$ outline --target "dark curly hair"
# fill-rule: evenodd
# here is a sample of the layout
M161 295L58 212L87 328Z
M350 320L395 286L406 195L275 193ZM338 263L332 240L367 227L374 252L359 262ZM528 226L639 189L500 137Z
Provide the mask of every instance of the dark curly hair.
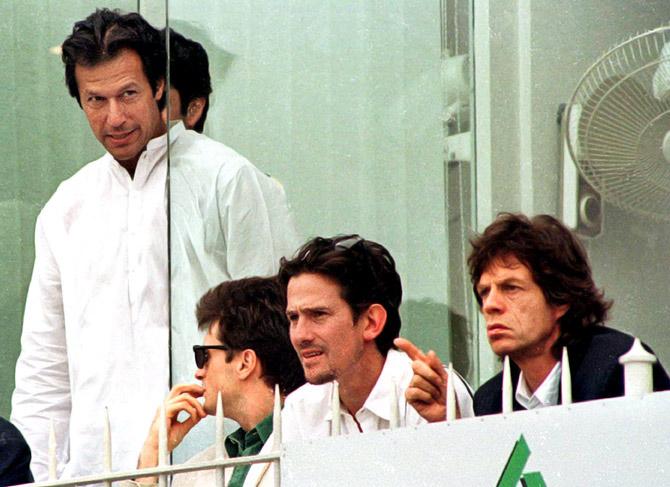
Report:
M555 306L568 304L570 309L559 319L561 337L556 345L561 346L579 338L586 328L604 323L607 319L608 311L612 307L612 302L604 298L604 292L595 286L585 249L576 236L557 219L549 215L538 215L530 219L523 214L501 213L485 231L471 240L472 250L468 262L475 297L481 307L482 301L477 292L477 284L489 265L496 259L513 256L529 268L534 280L541 289L548 303Z
M209 107L209 97L212 92L211 79L209 71L209 62L207 53L201 44L186 37L170 28L170 83L180 94L180 112L185 115L192 100L199 98L204 98L205 102L201 116L192 129L202 134ZM165 28L161 32L162 39L165 39Z
M71 35L66 38L62 46L62 60L65 66L65 79L70 95L75 98L81 107L81 102L75 72L76 65L91 67L114 58L123 48L135 51L141 59L144 73L155 96L161 81L165 79L166 67L166 51L159 32L137 13L122 14L119 10L98 9L84 20L75 23ZM158 103L158 109L163 109L167 88Z
M224 282L206 292L202 297L196 307L196 317L200 330L207 329L214 323L219 323L217 340L231 349L226 352L226 360L231 361L236 352L251 348L256 354L262 366L263 379L270 388L277 384L283 394L288 394L305 383L304 373L298 357L289 340L289 325L285 312L286 306L285 295L281 290L276 277L266 278L253 277Z
M290 260L282 258L278 275L281 286L285 292L290 278L305 273L313 273L326 276L334 280L341 288L341 296L351 308L355 321L371 304L380 304L386 310L387 319L383 329L376 339L376 345L381 354L385 356L389 349L393 348L393 339L399 336L401 321L399 310L402 299L402 290L401 281L395 267L395 262L388 250L378 243L363 239L357 235L344 235L330 238L316 237L299 249L296 257Z

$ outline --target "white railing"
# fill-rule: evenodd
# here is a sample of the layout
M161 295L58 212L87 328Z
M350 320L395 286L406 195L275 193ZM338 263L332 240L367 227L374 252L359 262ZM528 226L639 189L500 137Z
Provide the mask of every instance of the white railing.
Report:
M111 450L112 441L107 411L105 411L103 464L104 472L98 475L93 475L64 480L56 480L56 441L52 422L49 438L49 472L50 480L27 485L34 487L64 487L97 484L102 483L111 487L111 482L134 479L142 477L158 477L160 486L168 486L168 476L177 474L205 470L216 470L216 486L225 486L225 469L243 465L274 462L274 486L280 486L281 432L281 400L279 391L276 385L273 415L273 452L243 457L227 458L224 442L224 415L220 393L217 400L215 443L216 459L209 461L186 463L178 465L168 465L167 426L164 407L161 405L159 437L159 465L155 467L116 472L112 472ZM638 338L634 343L629 352L620 357L619 361L624 367L625 396L640 397L653 391L652 365L656 362L656 357L644 350ZM564 347L561 362L561 405L572 404L571 378L567 351ZM513 390L510 377L509 357L505 357L503 364L502 414L512 413ZM335 380L332 398L332 416L331 437L340 435L340 412L339 385ZM456 417L456 398L452 380L447 383L446 400L446 421L453 421ZM400 425L396 386L391 398L390 428L395 429ZM451 377L454 369L450 363L448 369Z

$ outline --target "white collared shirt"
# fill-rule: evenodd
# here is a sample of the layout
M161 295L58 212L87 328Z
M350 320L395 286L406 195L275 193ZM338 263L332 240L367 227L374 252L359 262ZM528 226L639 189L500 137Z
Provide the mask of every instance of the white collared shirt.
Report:
M390 428L391 404L394 386L398 403L400 427L416 426L427 422L406 402L405 392L413 375L410 359L405 353L391 349L387 355L381 374L361 409L355 413L355 418L342 407L340 409L340 425L342 434L349 434L381 430ZM333 386L332 382L320 385L305 384L287 396L282 414L282 441L286 442L317 437L329 436L331 431L332 415L331 401ZM459 407L462 417L473 416L472 399L467 387L459 378L455 376L454 386Z
M539 387L533 392L530 391L526 383L523 372L520 372L516 389L515 398L518 403L526 409L535 409L554 405L558 404L558 400L561 374L561 362L558 361Z

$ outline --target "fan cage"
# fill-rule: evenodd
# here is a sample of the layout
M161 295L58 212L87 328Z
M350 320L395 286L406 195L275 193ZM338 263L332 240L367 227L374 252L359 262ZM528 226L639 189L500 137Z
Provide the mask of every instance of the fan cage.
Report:
M670 25L634 37L607 52L584 74L573 94L564 116L564 131L569 152L585 179L609 202L621 208L658 219L670 221L670 163L665 160L662 151L663 138L670 129Z

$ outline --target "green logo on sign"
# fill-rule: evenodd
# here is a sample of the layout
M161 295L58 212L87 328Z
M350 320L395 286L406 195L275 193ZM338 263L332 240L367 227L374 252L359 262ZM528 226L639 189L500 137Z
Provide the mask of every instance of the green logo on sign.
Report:
M519 480L524 487L547 487L540 472L533 472L523 473L523 470L531 453L523 434L517 441L508 459L505 467L497 483L497 487L517 487Z

